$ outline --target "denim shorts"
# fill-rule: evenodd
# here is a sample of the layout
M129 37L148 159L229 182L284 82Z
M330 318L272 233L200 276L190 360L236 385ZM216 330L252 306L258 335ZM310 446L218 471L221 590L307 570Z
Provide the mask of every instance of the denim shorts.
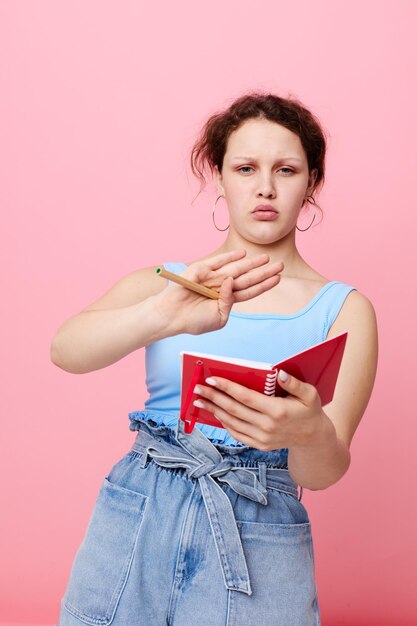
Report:
M288 471L286 450L261 451L247 446L239 447L215 445L197 428L185 435L181 419L175 429L138 419L136 438L130 451L117 462L103 480L84 538L75 556L66 590L62 599L58 626L225 626L320 626L320 618L314 571L314 559L310 520Z

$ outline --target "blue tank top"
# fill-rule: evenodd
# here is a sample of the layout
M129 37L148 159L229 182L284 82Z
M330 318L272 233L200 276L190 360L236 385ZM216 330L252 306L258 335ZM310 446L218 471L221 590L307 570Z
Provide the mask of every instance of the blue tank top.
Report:
M146 384L149 396L145 403L145 410L129 412L129 419L133 422L136 418L150 420L157 424L175 428L180 409L181 382L180 351L192 351L274 363L285 359L326 339L329 330L336 318L347 296L354 288L338 281L331 281L324 285L305 307L292 315L274 314L242 313L231 310L228 322L222 329L198 335L181 334L154 342L145 348ZM197 423L196 425L212 442L228 446L241 446L246 444L237 441L224 429ZM164 268L179 275L187 266L183 263L165 263Z

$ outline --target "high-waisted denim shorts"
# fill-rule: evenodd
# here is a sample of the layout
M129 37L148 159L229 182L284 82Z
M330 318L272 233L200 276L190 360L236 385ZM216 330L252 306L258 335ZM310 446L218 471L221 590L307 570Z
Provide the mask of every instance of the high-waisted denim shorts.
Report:
M288 472L286 450L261 451L254 448L215 445L197 428L185 435L181 419L175 430L144 419L136 422L137 436L130 451L117 462L103 480L84 538L75 556L66 590L61 602L59 626L234 626L319 626L320 620L314 571L314 560L311 528L307 512L300 500L297 489Z

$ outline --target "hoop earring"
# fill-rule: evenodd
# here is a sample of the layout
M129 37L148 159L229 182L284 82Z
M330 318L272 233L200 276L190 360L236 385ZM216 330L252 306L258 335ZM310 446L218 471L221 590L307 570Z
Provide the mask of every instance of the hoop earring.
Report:
M303 229L300 229L296 224L296 229L300 231L300 232L304 232L308 230L312 225L314 221L316 216L316 211L315 213L312 220L310 224L307 228ZM308 196L304 199L311 204L315 205L313 206L318 206L315 201L313 196Z
M229 228L230 224L225 228L223 229L217 227L215 220L215 212L217 203L220 198L225 196L219 195L216 200L213 207L212 213L212 217L214 225L217 230L222 232L227 230Z

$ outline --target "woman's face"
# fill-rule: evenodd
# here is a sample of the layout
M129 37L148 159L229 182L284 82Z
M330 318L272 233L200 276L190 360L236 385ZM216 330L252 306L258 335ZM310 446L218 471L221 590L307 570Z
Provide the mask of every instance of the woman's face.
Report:
M230 234L234 233L247 240L256 243L268 244L282 238L295 228L300 210L306 197L312 189L317 171L313 170L309 178L307 158L298 135L277 123L262 119L250 119L231 134L228 140L221 175L216 167L215 174L219 193L225 196L230 214ZM256 209L263 204L264 208ZM270 210L264 207L269 206Z

